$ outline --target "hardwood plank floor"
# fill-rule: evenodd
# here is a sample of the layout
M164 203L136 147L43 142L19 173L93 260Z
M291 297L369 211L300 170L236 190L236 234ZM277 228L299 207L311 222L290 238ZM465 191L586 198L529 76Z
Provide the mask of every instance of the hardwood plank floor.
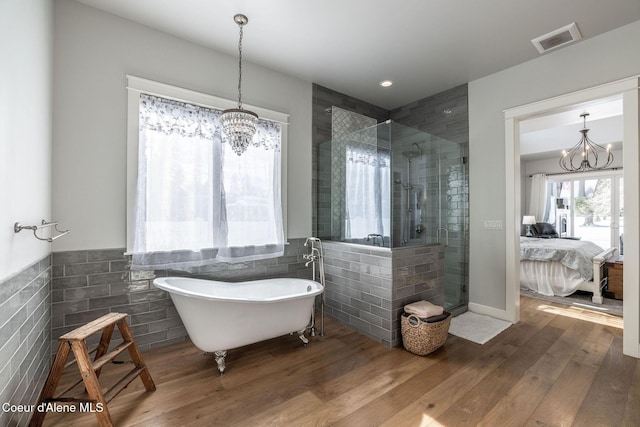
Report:
M451 335L443 347L425 358L413 355L400 348L389 349L327 318L325 337L311 337L309 345L304 348L296 336L287 336L228 351L226 376L219 377L212 356L204 354L187 341L143 353L158 390L148 394L138 378L108 405L116 426L309 426L326 425L349 426L572 426L640 426L640 361L622 355L622 318L522 297L521 322L512 326L485 345L478 345ZM97 426L94 414L47 414L45 426ZM132 365L108 365L102 370L101 383L108 386ZM79 374L72 366L65 373L59 389L74 382Z

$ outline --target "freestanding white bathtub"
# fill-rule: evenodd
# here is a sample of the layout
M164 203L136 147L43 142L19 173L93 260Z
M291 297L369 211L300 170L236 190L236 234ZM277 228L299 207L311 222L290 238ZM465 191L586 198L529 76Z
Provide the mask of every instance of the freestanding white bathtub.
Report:
M308 341L304 335L311 319L315 296L324 292L321 284L311 280L287 278L267 279L235 283L177 277L156 278L153 282L155 286L169 293L176 308L194 345L204 352L214 353L220 374L224 374L226 351L231 349L295 332L306 345Z

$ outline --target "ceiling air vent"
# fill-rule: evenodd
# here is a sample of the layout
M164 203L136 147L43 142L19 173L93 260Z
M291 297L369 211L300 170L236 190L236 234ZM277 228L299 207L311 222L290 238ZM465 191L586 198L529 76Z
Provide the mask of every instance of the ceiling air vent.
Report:
M531 40L535 47L541 54L566 45L581 39L582 37L575 23L570 24L558 29L544 35Z

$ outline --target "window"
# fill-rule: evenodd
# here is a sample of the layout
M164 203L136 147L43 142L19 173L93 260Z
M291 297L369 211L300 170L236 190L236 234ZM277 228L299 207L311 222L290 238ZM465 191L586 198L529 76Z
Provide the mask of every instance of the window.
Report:
M390 157L389 152L378 151L376 146L368 143L351 143L346 149L345 199L346 203L345 228L345 238L350 239L359 239L364 238L371 234L376 234L383 236L390 234Z
M604 248L615 247L621 249L623 226L623 202L622 198L623 182L622 171L608 171L585 175L581 173L581 179L564 176L547 180L547 192L548 196L545 221L556 225L556 230L561 237L579 237L583 240L590 241Z
M237 156L222 139L219 121L221 110L230 106L227 101L129 76L128 190L127 251L132 254L132 268L156 269L161 268L188 269L216 262L239 262L283 255L284 244L281 156L286 143L286 116L279 113L270 114L280 121L261 119L254 142L262 142L264 146L250 146L242 156ZM264 111L259 111L260 117L265 117Z

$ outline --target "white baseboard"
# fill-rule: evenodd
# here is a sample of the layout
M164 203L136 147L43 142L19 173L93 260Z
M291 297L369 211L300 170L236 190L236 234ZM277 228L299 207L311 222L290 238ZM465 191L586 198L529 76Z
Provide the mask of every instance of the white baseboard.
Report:
M506 310L496 309L496 308L470 302L468 305L468 310L474 313L485 315L498 319L507 321L512 322L507 316Z

